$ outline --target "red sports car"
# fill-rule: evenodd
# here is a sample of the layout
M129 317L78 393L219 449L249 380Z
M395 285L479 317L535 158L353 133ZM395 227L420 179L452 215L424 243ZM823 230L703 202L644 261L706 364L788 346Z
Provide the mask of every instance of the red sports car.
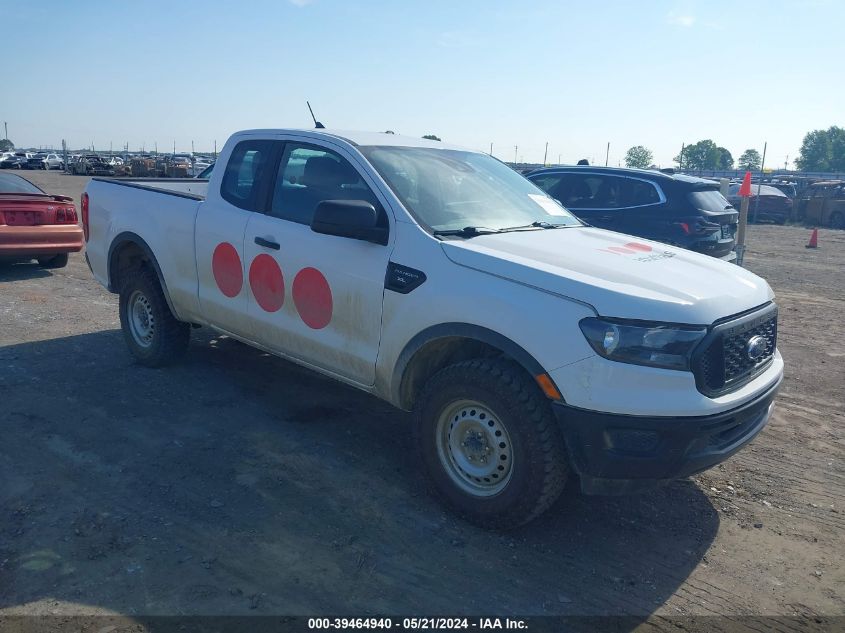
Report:
M14 174L0 173L0 260L18 260L37 259L40 266L47 268L59 268L67 265L68 253L80 251L83 246L83 231L79 224L76 210L72 197L48 194L27 180Z

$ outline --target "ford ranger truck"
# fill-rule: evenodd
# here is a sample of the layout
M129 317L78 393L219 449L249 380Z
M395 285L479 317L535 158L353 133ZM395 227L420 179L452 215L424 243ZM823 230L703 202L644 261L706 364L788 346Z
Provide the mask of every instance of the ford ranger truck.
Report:
M120 321L127 346L140 364L156 367L171 363L186 351L192 326L204 326L373 394L415 415L412 433L433 487L450 507L477 524L503 528L528 522L552 506L570 476L577 476L584 493L630 493L705 470L733 455L766 425L784 372L777 347L777 305L766 281L739 267L683 249L586 226L540 189L491 156L437 142L386 134L316 130L255 130L236 133L228 141L209 180L90 180L81 205L89 266L98 281L119 296Z

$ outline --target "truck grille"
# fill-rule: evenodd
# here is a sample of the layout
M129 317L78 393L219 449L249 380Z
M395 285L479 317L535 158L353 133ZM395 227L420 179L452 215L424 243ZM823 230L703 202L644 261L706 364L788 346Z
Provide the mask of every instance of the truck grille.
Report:
M762 311L716 325L702 343L700 350L693 357L693 370L700 391L708 395L715 395L735 389L751 380L763 370L773 358L777 342L777 307L773 303ZM765 340L765 347L761 355L755 360L750 357L748 351L749 342L758 335Z

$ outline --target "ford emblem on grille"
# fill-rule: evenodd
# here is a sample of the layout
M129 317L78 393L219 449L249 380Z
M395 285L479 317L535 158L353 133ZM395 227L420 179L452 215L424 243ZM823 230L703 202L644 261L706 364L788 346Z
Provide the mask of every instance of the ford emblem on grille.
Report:
M748 340L746 351L749 359L755 362L759 361L764 355L767 349L768 343L765 337L757 335Z

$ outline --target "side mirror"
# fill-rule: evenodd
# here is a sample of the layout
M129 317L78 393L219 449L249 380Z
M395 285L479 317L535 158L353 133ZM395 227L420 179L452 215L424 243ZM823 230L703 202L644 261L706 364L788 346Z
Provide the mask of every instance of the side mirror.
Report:
M387 227L378 227L378 214L375 208L371 203L361 200L326 200L319 203L316 208L311 223L311 230L317 233L351 238L386 245L388 233Z

